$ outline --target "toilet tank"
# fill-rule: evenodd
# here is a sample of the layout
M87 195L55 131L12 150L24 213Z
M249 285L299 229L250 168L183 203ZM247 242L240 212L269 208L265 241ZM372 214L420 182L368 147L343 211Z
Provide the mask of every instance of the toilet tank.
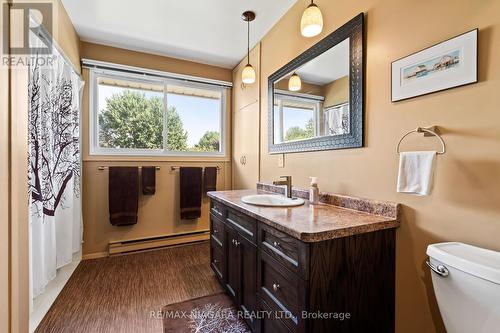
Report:
M433 285L440 312L448 333L495 333L500 332L500 253L493 251L457 242L451 242L428 245L427 252L431 265L435 268L441 265L440 269L442 274L431 270Z

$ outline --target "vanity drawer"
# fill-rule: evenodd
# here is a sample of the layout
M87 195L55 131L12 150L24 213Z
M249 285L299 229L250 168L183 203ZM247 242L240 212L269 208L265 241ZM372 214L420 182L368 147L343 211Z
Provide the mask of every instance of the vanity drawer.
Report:
M222 221L218 219L215 215L211 213L210 215L210 219L211 227L210 226L211 238L215 246L217 246L221 249L222 249L225 241L224 236L225 236L224 229L224 225Z
M305 308L305 282L296 275L290 272L283 267L265 252L261 252L259 260L259 289L260 297L275 311L282 311L284 314L282 320L293 332L298 331L303 322L300 318L301 311Z
M307 272L306 261L308 248L307 245L288 235L262 223L259 224L259 239L260 249L264 251L284 266L294 273L299 274L302 278L307 279Z
M236 211L231 209L227 209L227 214L226 221L228 224L236 229L238 233L250 241L254 244L258 243L256 239L257 233L257 221L247 216Z
M210 212L215 216L223 220L224 220L225 216L226 210L225 206L223 204L212 199L211 202L211 207Z
M223 285L224 281L224 266L222 248L220 248L215 242L213 238L211 241L211 249L210 247L211 255L211 264L210 264L217 277Z
M261 328L261 333L287 333L291 332L285 324L281 320L278 313L272 310L270 306L264 301L261 301L261 307L263 311L265 311L266 315L262 321Z

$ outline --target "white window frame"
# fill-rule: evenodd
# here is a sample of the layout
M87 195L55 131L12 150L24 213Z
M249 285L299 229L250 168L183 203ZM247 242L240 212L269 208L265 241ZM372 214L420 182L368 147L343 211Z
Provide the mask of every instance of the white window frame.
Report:
M275 99L275 105L277 104L278 108L279 120L279 128L280 132L279 137L281 141L279 143L291 142L304 140L305 139L298 140L294 140L284 141L283 111L283 108L289 106L287 103L299 102L310 107L313 112L314 132L314 137L318 137L321 129L321 123L320 125L322 103L322 99L317 97L313 95L301 94L298 93L293 95L291 94L283 94L277 93ZM307 96L313 96L317 98L311 98Z
M228 88L218 85L193 82L189 82L185 80L156 77L151 75L129 73L117 70L108 69L90 68L89 73L89 155L99 156L136 156L195 157L227 157L226 145L227 117L227 100ZM116 148L105 148L99 146L99 131L98 116L99 112L98 79L103 77L139 82L144 82L164 86L163 111L163 149ZM174 151L167 150L165 146L167 122L167 94L166 90L168 85L172 85L190 87L196 87L202 89L216 91L221 93L220 118L220 151L216 152Z

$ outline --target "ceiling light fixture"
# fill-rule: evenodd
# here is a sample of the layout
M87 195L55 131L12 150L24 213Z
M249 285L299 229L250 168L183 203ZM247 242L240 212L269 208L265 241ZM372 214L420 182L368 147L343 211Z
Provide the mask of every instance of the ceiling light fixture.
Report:
M318 6L311 0L311 4L305 9L302 15L301 22L301 32L302 36L307 37L312 37L316 36L322 32L323 25L323 21L322 14Z
M249 46L250 26L250 22L254 20L256 16L254 12L250 11L245 11L242 15L243 20L247 22L247 64L244 68L242 72L242 82L245 84L252 84L255 82L256 78L255 70L254 69L250 63L249 58Z
M288 86L288 87L290 91L297 91L301 90L302 86L301 78L300 78L298 74L294 73L293 74L289 79Z

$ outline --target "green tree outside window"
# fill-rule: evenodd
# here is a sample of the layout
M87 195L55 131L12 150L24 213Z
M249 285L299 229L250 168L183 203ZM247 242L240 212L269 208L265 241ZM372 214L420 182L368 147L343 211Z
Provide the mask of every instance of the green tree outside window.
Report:
M100 128L99 135L100 146L106 148L163 149L163 99L157 96L148 97L143 93L132 90L124 90L123 92L117 93L106 99L106 108L99 113L99 124ZM216 131L207 131L193 147L188 146L188 132L184 129L184 125L175 107L169 107L167 111L167 124L166 149L170 151L219 151L220 143L220 134Z

